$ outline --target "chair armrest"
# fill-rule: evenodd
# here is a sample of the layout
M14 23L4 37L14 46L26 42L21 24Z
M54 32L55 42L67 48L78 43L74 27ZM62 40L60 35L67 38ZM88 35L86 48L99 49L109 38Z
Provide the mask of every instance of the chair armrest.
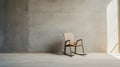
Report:
M64 41L67 42L71 40L69 40Z
M68 41L70 44L70 40L66 40L65 42L65 46Z
M70 40L66 40L65 43L70 42Z
M79 39L76 41L83 41L83 39Z
M76 41L76 45L80 40L82 43L83 39L79 39Z

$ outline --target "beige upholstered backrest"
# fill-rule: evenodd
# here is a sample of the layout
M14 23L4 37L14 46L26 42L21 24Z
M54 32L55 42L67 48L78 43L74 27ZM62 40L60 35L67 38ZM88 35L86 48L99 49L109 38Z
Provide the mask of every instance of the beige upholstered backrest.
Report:
M75 43L75 39L73 35L73 33L64 33L65 41L68 40L70 40L70 42L73 46Z

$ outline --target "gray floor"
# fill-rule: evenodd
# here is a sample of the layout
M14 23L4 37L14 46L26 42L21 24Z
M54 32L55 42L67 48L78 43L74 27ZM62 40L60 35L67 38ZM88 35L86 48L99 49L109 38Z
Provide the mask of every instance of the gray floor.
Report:
M59 55L47 53L0 53L0 67L120 67L120 59L118 59L113 56L109 54L97 53L91 53L85 56L81 56L75 55L74 57L70 57L63 55Z

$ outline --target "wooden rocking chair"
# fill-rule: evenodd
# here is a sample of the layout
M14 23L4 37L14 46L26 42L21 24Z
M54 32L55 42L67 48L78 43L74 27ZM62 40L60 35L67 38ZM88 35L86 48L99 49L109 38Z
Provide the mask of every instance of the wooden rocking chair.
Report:
M64 33L65 41L64 50L64 54L67 55L68 55L66 52L66 47L69 47L70 49L70 55L68 56L75 56L73 55L72 54L72 53L79 55L86 55L84 52L83 40L82 39L76 40L75 39L72 33ZM82 47L82 54L77 53L77 47ZM74 52L72 52L71 46L72 47L74 47Z

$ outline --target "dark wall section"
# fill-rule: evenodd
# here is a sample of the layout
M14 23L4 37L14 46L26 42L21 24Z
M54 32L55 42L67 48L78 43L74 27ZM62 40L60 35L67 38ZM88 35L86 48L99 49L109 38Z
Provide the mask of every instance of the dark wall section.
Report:
M4 0L0 0L0 52L1 50L3 45L3 41L4 35L3 34L4 22Z
M5 7L4 5L5 9L5 20L4 35L4 48L3 48L5 52L27 52L28 48L27 49L28 45L28 11L27 7L28 8L27 6L28 0L5 0Z

